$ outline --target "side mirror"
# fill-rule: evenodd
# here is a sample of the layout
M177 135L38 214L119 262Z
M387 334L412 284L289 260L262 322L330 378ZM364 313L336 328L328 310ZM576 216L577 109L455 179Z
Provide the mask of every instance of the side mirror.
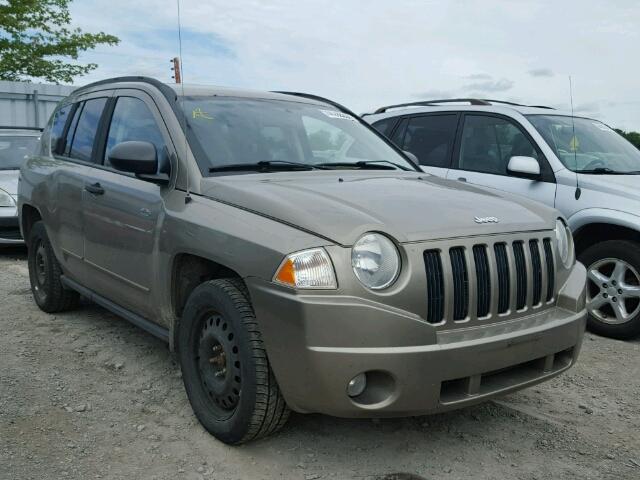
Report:
M403 153L418 166L420 165L419 160L416 155L415 155L411 152L404 150L403 149Z
M108 159L111 165L118 170L136 174L156 174L158 167L157 154L155 146L151 142L137 141L127 141L120 143L113 147L109 153Z
M507 169L509 173L515 176L536 180L540 178L541 172L538 160L532 157L524 156L514 156L510 158Z

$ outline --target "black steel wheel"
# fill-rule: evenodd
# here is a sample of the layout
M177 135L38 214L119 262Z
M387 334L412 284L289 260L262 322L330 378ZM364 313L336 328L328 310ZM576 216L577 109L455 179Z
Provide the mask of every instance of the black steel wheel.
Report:
M65 289L61 282L62 270L56 258L42 221L38 221L31 228L28 241L28 265L31 288L36 304L44 311L50 313L60 312L74 308L78 305L79 295L74 291Z
M196 416L204 428L220 440L229 444L239 444L269 435L280 429L286 423L289 411L270 366L245 285L239 279L219 279L205 282L194 290L189 297L178 326L176 343L186 391Z

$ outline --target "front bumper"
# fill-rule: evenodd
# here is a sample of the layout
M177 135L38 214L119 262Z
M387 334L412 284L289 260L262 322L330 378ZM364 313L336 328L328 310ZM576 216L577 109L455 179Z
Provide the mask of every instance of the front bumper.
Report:
M559 294L556 306L524 317L484 325L448 330L439 329L408 312L360 298L317 294L302 295L262 280L246 279L271 364L282 392L290 407L299 412L314 412L343 417L381 417L422 415L469 405L549 379L571 367L578 357L586 322L584 287L586 273L582 264L577 264ZM353 399L347 395L347 383L361 372L367 372L367 388L363 394Z
M24 243L19 226L19 219L17 215L17 209L14 207L0 207L0 245L5 245L22 244Z

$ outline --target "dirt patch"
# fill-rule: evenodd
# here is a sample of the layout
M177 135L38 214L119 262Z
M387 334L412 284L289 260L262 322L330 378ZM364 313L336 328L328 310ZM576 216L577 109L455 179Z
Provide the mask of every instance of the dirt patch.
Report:
M417 478L522 479L592 478L597 479L640 479L640 341L623 342L587 335L578 365L559 378L505 398L468 409L435 416L375 421L338 419L317 415L294 415L281 434L238 448L224 446L206 433L197 422L186 399L177 365L163 343L93 304L84 304L77 312L50 316L38 310L31 298L23 250L0 256L0 479L188 479L192 480L277 479L413 479Z

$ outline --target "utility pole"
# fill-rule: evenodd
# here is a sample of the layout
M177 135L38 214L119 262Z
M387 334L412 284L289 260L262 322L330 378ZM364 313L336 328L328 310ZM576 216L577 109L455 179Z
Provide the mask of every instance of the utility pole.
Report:
M180 59L177 57L172 58L170 61L173 65L171 69L174 73L172 76L175 80L176 85L181 83L181 76Z

